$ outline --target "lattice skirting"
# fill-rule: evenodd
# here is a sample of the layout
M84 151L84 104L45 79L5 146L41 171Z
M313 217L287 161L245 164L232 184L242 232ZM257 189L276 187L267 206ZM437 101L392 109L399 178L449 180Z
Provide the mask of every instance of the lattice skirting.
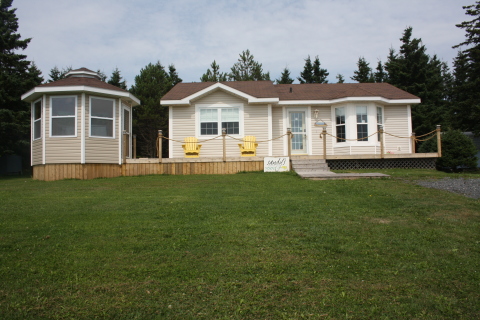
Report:
M338 160L327 160L328 165L331 170L342 170L365 169L389 169L394 168L417 169L435 169L436 158L405 158L403 159L360 159Z

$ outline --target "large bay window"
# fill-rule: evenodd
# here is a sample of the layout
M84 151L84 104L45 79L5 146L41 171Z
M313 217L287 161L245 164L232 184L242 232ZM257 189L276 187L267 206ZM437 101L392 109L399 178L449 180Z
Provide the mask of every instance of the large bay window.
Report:
M77 100L76 96L58 96L56 97L51 97L51 127L50 136L55 137L76 137L76 118Z
M383 107L377 106L370 104L357 104L349 103L341 106L332 108L332 112L335 119L335 132L337 145L352 145L373 144L377 143L378 139L369 139L369 134L379 130L381 125L383 125Z
M41 132L42 126L42 102L43 101L39 100L33 104L32 116L33 126L33 139L40 139L42 136L42 130Z
M228 107L202 106L199 106L199 119L200 135L220 135L223 128L225 128L227 134L240 134L240 107L234 107L236 106Z
M115 104L113 99L97 98L91 97L90 102L90 137L114 138L114 123L115 113L114 106Z

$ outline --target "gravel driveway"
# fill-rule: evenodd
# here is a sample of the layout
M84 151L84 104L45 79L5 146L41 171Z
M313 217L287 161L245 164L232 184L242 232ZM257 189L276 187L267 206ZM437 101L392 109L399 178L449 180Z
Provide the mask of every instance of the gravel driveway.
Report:
M433 180L426 180L416 181L419 185L430 188L434 188L448 191L461 194L465 196L470 197L476 199L480 198L480 179L446 178L442 179Z

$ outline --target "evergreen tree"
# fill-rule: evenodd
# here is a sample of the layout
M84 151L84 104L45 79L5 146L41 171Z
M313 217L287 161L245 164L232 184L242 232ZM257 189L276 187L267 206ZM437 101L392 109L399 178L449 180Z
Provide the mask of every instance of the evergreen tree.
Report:
M295 80L290 77L290 72L286 66L281 74L281 77L278 79L276 79L276 83L279 84L292 84L294 81Z
M168 78L169 81L171 86L172 87L178 83L182 82L183 80L179 77L175 67L173 64L170 64L168 68L169 69Z
M376 83L380 83L387 82L388 78L388 76L384 69L384 67L381 61L378 61L377 68L376 66L376 70L374 73L374 80Z
M30 104L21 101L21 95L42 82L41 73L35 65L26 59L26 55L19 53L20 50L25 50L31 39L21 39L21 35L17 33L18 27L18 20L15 13L16 9L11 9L12 0L0 0L0 138L0 156L7 154L18 154L22 156L24 165L29 165L30 124Z
M230 81L251 81L266 80L270 80L270 76L269 72L263 74L262 64L254 60L254 56L250 52L248 49L244 51L239 55L240 57L231 69L231 72L228 77Z
M426 53L426 49L421 40L416 38L411 39L412 33L412 28L408 26L405 30L401 39L402 43L398 54L391 48L385 67L388 73L388 82L399 88L417 96L421 99L421 104L412 106L412 119L414 131L419 135L432 131L437 124L445 124L446 107L444 82L442 75L442 62L438 60L436 56L432 58Z
M105 73L99 69L97 71L98 76L99 76L101 81L106 82L107 77Z
M225 73L219 72L220 66L217 64L215 60L214 60L211 65L212 70L208 69L207 69L206 73L202 75L203 76L199 79L203 82L218 82L227 81L227 74Z
M72 70L72 68L71 66L64 68L63 67L61 71L56 65L55 67L51 69L49 74L49 78L48 82L52 82L57 81L66 77L66 74Z
M130 92L141 100L141 105L133 108L133 130L137 135L137 139L138 155L146 157L156 157L156 141L159 130L163 130L164 134L168 134L168 108L159 105L160 98L168 92L173 86L173 82L180 80L173 67L169 70L175 74L168 74L163 65L159 62L154 64L150 63L145 67L140 70L140 74L135 77L135 84L131 87ZM164 148L163 155L166 156L168 148L168 143L163 143ZM171 79L176 76L176 80Z
M369 64L365 59L364 57L360 57L357 63L358 70L354 71L354 75L351 79L360 83L370 83L374 82L374 76L372 70L369 66Z
M305 61L304 70L300 73L300 77L297 78L301 84L308 83L328 83L327 78L329 74L326 69L322 69L320 61L317 55L312 65L312 63L309 55Z
M345 81L345 80L342 74L337 74L336 79L337 79L337 83L344 83Z
M454 62L454 87L453 102L454 108L453 119L459 129L466 131L471 131L480 136L480 39L480 1L476 1L474 5L463 6L467 14L475 19L469 21L465 21L455 26L465 30L465 41L453 47L455 48L465 48L457 56Z
M111 77L110 78L107 82L108 83L118 87L126 90L127 88L126 82L121 75L120 69L116 68L115 69L112 73Z

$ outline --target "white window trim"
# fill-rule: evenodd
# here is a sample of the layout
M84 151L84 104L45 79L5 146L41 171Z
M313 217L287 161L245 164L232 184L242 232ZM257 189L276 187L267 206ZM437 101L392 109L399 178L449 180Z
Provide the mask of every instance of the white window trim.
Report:
M123 134L125 121L124 112L126 109L129 113L129 124L127 132L128 132L128 139L127 144L128 142L130 154L126 156L129 160L133 157L132 142L132 109L125 104L123 102L122 105L121 111L122 113L121 120L122 118L121 122L122 136ZM123 143L123 135L122 137L122 145Z
M235 108L239 109L239 134L230 134L231 136L238 137L244 137L244 104L195 104L195 133L197 138L208 138L215 137L222 134L222 130L221 126L219 126L217 135L201 135L200 114L200 109L216 109ZM218 123L221 123L221 114L219 111L218 116Z
M36 141L37 140L42 139L43 135L43 102L41 98L39 98L39 99L33 102L32 105L32 111L31 109L32 115L32 141ZM37 103L40 102L40 117L39 119L35 119L35 104ZM40 136L36 138L35 137L35 122L40 122Z
M116 132L115 128L116 120L116 100L114 99L107 98L94 96L90 96L89 99L89 137L91 138L108 139L115 139L116 137ZM92 116L92 99L107 100L114 102L112 106L113 110L113 118L101 117L96 116ZM92 135L92 118L95 119L111 120L112 122L112 137L104 136L98 136Z
M332 105L331 110L333 132L334 136L336 132L336 122L335 109L345 107L345 125L346 139L357 139L357 129L356 112L357 106L367 106L367 115L368 133L369 137L373 133L377 131L377 107L382 107L382 119L385 124L385 116L384 107L380 105L372 103L349 103L345 104ZM380 143L375 135L368 138L368 141L347 140L344 142L337 142L337 139L332 137L333 148L339 148L349 146L380 146Z
M49 138L54 138L77 137L78 134L77 129L77 125L78 120L77 116L78 110L77 111L78 105L78 97L75 95L60 95L58 96L51 96L50 98L49 111L50 115L49 134ZM57 98L70 98L68 97L73 97L75 102L75 115L73 116L72 115L66 116L53 116L53 105L52 101ZM70 117L74 117L75 119L74 124L75 122L75 126L74 130L75 134L73 135L52 135L52 119L57 118L72 118Z

